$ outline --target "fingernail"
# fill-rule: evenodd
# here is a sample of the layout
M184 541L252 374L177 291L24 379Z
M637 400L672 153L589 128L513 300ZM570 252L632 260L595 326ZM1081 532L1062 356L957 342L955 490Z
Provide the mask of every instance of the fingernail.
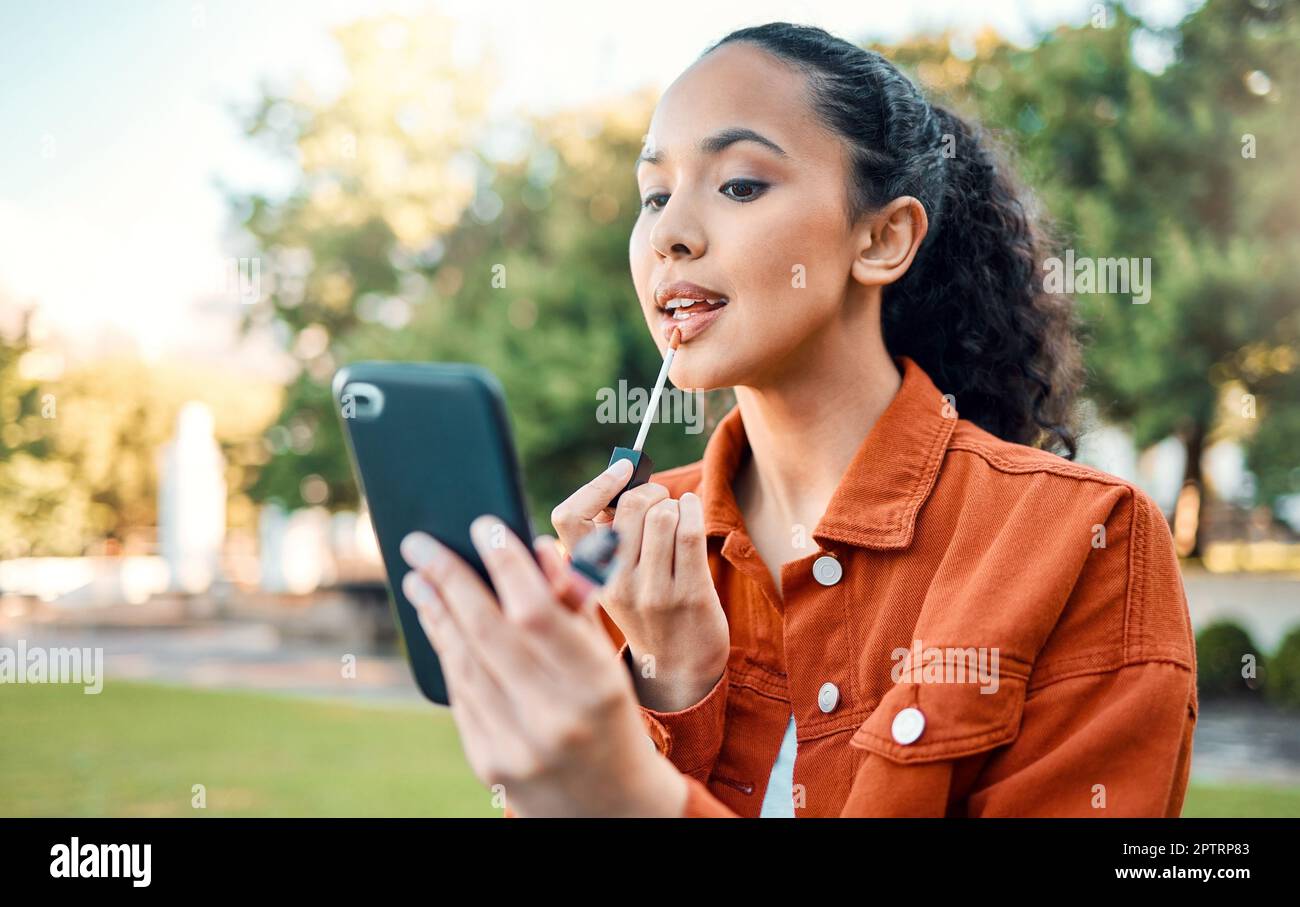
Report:
M425 533L416 531L409 534L401 541L400 549L404 558L411 567L418 569L438 564L445 555L445 548L431 536Z
M479 549L488 548L500 548L504 546L504 532L496 532L494 527L502 525L500 520L494 516L485 513L476 518L471 524L471 536Z
M631 461L626 459L619 459L607 467L605 474L612 476L621 476L630 474L632 467Z
M408 599L418 607L432 608L438 604L435 593L425 580L413 571L407 573L402 582L403 591Z

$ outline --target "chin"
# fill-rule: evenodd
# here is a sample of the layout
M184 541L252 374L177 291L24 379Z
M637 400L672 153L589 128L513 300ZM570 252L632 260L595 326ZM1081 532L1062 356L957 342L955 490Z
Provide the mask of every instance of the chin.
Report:
M673 386L683 390L696 391L707 391L731 387L738 383L733 364L720 354L705 350L701 347L694 347L684 354L679 352L669 370L669 377Z

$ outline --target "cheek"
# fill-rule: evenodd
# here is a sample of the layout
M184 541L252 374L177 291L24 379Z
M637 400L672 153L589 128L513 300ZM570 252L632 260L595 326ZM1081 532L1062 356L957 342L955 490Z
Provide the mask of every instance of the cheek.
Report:
M760 221L755 218L734 234L735 251L728 253L733 262L729 269L743 306L747 330L797 334L831 316L843 296L846 268L841 252L844 240L843 225L835 216L797 204L786 204L767 213Z
M653 290L652 282L656 264L655 257L648 241L649 229L643 218L639 219L630 236L628 249L630 270L635 292L647 325L650 329L653 337L656 333L657 311L649 300Z
M748 383L809 337L826 326L840 306L848 273L844 255L844 225L837 211L829 207L811 208L805 200L817 193L791 191L783 201L760 210L737 206L729 214L710 223L706 270L726 283L734 298L732 311L675 360L669 375L673 385L680 388L710 389ZM629 261L634 284L652 335L658 337L658 311L646 311L646 301L657 262L648 241L650 223L642 218L634 228L629 241Z
M630 271L639 299L644 300L648 292L648 283L653 272L654 260L648 239L649 235L649 228L644 218L639 218L630 235L628 249Z

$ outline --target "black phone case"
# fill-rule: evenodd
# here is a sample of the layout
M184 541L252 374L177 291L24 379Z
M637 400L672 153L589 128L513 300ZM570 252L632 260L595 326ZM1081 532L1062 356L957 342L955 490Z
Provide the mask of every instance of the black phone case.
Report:
M368 507L385 566L390 599L417 686L432 702L445 705L451 703L438 658L411 604L402 593L401 580L410 569L400 554L400 542L410 531L425 530L465 559L490 586L489 576L471 541L468 526L481 513L497 515L532 551L533 536L501 386L491 371L471 364L358 362L338 370L333 381L333 398L342 423L357 481ZM383 405L377 414L361 416L357 403L365 384L378 390Z

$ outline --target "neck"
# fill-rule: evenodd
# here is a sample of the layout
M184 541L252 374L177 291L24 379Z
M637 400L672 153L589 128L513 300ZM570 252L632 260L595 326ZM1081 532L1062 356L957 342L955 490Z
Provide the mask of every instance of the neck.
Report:
M860 319L866 324L840 325L818 334L811 349L798 356L798 366L782 369L779 378L756 386L736 386L735 391L751 453L736 477L737 499L746 515L757 509L780 524L815 526L857 451L901 386L901 377L884 344L877 317Z

